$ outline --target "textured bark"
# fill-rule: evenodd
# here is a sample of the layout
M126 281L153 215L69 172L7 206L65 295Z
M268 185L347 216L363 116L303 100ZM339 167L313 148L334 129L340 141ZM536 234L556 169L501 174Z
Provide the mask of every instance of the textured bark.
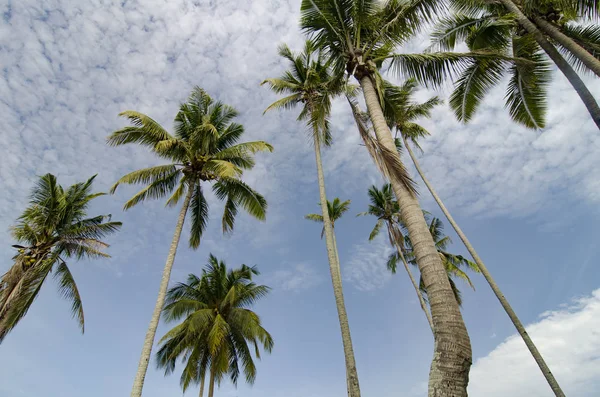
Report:
M322 165L320 144L318 134L314 135L314 145L321 207L325 232L326 246L336 304L340 325L345 359L348 390L349 397L360 397L360 390L354 354L347 315L344 300L337 253L335 249L335 243L332 225L327 206L327 201L324 177Z
M534 16L532 19L539 28L547 35L565 48L576 57L598 76L600 77L600 60L597 59L584 48L571 38L564 34L555 26L549 22L538 16Z
M181 209L177 222L173 238L161 279L158 296L149 326L146 334L137 372L131 392L131 397L141 397L144 382L151 354L155 336L161 313L165 300L171 272L184 223L186 215L190 202L193 193L193 189L189 188Z
M419 300L420 305L422 309L426 316L429 325L431 329L432 333L434 333L434 328L432 318L422 294L417 283L409 268L401 248L398 242L400 238L391 230L392 225L388 225L388 228L390 228L390 234L394 242L394 245L401 259L405 269L414 288Z
M199 397L203 397L205 384L205 373L202 373L200 382L200 386Z
M215 372L211 369L210 374L209 384L208 397L213 397L214 393L215 376Z
M441 261L423 215L422 210L415 196L392 174L390 181L400 206L401 214L409 233L409 237L415 253L417 263L428 294L434 330L434 354L430 371L428 393L429 397L466 397L472 357L470 341L458 304L455 298L444 267ZM399 157L390 131L385 120L371 76L361 77L360 82L369 114L373 125L378 142L390 152Z
M564 394L549 368L521 322L503 294L489 272L487 268L465 235L447 209L441 199L436 192L425 176L412 150L405 139L404 144L419 174L432 195L442 211L471 255L481 271L481 272L506 312L534 358L547 381L557 397L564 397Z
M579 76L571 66L551 43L546 39L542 33L523 13L515 3L510 0L499 0L509 12L515 15L518 23L528 32L532 34L536 41L561 71L573 87L583 102L597 127L600 129L600 108L593 96Z

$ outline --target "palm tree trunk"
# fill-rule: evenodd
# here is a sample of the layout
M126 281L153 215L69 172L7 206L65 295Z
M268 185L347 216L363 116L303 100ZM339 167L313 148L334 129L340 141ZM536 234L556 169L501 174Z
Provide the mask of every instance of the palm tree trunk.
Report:
M475 261L484 277L488 283L516 328L549 384L557 397L563 397L565 396L557 381L550 370L545 361L512 308L494 280L481 259L442 201L424 174L414 154L407 141L403 136L404 144L419 174L440 208Z
M404 255L400 246L398 242L398 237L392 231L391 233L394 241L394 245L401 259L405 269L414 288L419 300L420 305L422 309L426 316L427 320L433 334L435 334L434 329L433 322L429 311L422 295L412 273L409 268Z
M205 373L202 373L200 381L200 388L199 397L203 397L204 390L205 384Z
M401 209L401 214L409 233L409 237L414 248L417 263L428 294L434 330L434 355L430 369L428 395L431 397L444 396L463 397L467 396L467 388L472 358L469 336L458 305L454 296L444 267L441 261L426 223L420 206L416 198L392 171L390 181ZM366 75L359 79L365 100L378 142L399 162L400 158L385 120L376 90L370 76Z
M154 340L160 317L163 308L171 273L186 215L192 196L193 190L190 186L182 206L177 222L174 235L163 272L160 285L157 299L150 323L146 334L137 372L131 393L131 397L141 397L144 382L150 358Z
M527 18L513 1L509 0L499 0L506 7L508 11L516 16L517 22L533 35L536 41L556 65L571 84L588 110L595 124L600 130L600 108L593 96L579 76L571 66L558 51L544 36L536 26Z
M598 76L600 77L600 60L597 59L584 48L571 38L564 34L555 26L551 23L538 16L534 16L532 19L539 28L542 31L566 49L576 57Z
M214 393L215 375L215 371L211 368L210 372L209 387L208 393L208 397L213 397Z
M321 156L319 133L315 133L314 138L314 145L321 207L325 232L325 238L329 264L337 310L340 324L346 366L347 382L350 397L360 397L360 390L354 354L347 315L344 301L342 285L339 268L331 220L328 211L324 177Z

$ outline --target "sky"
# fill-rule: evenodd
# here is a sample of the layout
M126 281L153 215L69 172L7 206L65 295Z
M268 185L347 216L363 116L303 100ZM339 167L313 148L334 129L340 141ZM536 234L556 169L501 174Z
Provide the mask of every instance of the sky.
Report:
M298 27L299 0L140 1L0 0L0 154L0 181L0 272L11 266L12 249L9 228L24 207L37 176L50 172L65 186L98 174L94 189L105 192L123 173L160 163L153 155L138 147L109 148L105 136L128 123L117 114L125 109L145 112L170 130L179 105L196 85L239 110L247 140L262 139L274 144L274 153L257 155L257 165L244 179L264 195L270 204L266 223L240 216L233 236L220 235L220 204L211 196L211 222L199 249L193 252L181 241L171 282L183 281L189 272L199 273L211 252L231 266L257 265L262 273L257 280L274 288L255 308L275 340L275 349L258 363L258 377L253 387L222 382L216 396L341 397L346 395L343 353L325 251L319 225L303 220L305 214L319 211L314 159L306 129L295 121L297 111L261 114L277 97L259 83L265 78L278 76L286 67L276 52L280 42L299 50L304 39ZM483 258L569 397L592 397L600 388L600 285L598 231L600 195L600 135L566 80L556 70L550 87L547 129L532 132L512 123L503 107L504 84L488 94L473 121L466 125L458 123L446 105L436 109L431 119L422 121L432 135L421 143L424 153L418 156L425 172ZM90 214L110 214L125 225L117 235L109 237L111 260L72 261L70 265L82 296L87 328L82 336L66 302L59 298L55 280L49 280L27 316L0 345L0 397L75 397L126 396L130 390L176 220L177 209L165 208L163 202L149 202L123 213L122 205L136 190L127 186L94 202ZM363 396L424 396L432 350L432 337L406 274L389 275L384 263L391 250L383 239L366 241L375 219L353 216L367 209L367 188L383 183L363 148L346 103L335 102L332 112L334 145L323 154L328 196L352 200L350 212L336 224L345 296ZM471 396L548 396L552 393L482 276L472 274L475 292L463 283L463 314L474 350L469 390ZM146 380L144 397L180 396L179 375L165 377L152 361ZM419 186L422 206L438 217L439 211L423 186ZM436 92L421 90L417 98L448 97L449 85ZM421 51L428 43L422 38L408 44L404 51ZM600 81L584 75L591 92L600 97ZM448 226L455 253L466 253ZM162 336L170 327L161 323L157 335Z

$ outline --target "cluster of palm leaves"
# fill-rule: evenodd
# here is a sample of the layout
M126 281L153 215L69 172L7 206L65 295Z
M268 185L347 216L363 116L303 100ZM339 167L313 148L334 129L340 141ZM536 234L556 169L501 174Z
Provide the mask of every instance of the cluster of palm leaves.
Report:
M412 100L419 85L436 88L450 80L455 86L448 102L459 121L469 122L492 87L506 82L505 106L514 121L528 128L541 129L546 126L547 92L553 65L564 75L580 97L595 124L600 128L600 107L578 73L600 76L600 28L596 23L600 15L598 0L451 0L447 3L429 0L302 0L300 25L307 38L303 51L296 53L283 44L278 49L289 68L279 77L262 82L276 93L285 95L264 110L301 108L297 120L306 123L314 149L321 212L305 218L323 224L321 235L325 243L344 351L349 397L360 397L359 379L343 292L341 267L334 225L349 208L350 201L327 200L321 152L333 145L330 113L334 98L346 98L364 146L386 183L380 188L373 186L367 191L371 202L365 214L378 218L368 240L373 240L384 227L394 252L387 260L388 269L395 273L400 261L407 272L434 336L434 352L430 373L428 396L466 396L472 357L470 339L460 309L462 298L455 280L461 279L474 286L465 270L481 272L518 331L556 396L565 396L543 358L483 262L423 172L411 146L420 150L419 141L430 134L416 121L428 117L442 101L436 96L420 104ZM221 225L223 233L232 233L240 208L259 221L266 218L267 200L243 181L243 173L255 166L255 153L274 150L266 141L241 142L244 126L235 122L238 112L196 86L176 115L172 134L147 115L132 110L121 113L131 124L108 136L109 146L141 145L162 160L162 164L131 172L114 183L111 194L122 184L140 184L145 186L124 204L125 211L149 199L165 199L168 206L181 206L130 396L140 397L161 315L167 322L179 322L161 340L156 363L169 375L182 360L181 385L184 391L192 384L199 384L202 396L207 372L209 376L209 397L213 397L215 385L228 376L235 385L242 373L250 384L257 377L253 356L260 358L260 346L269 353L274 342L250 306L268 293L268 287L254 283L257 268L245 266L228 270L224 263L211 255L200 276L189 274L187 281L169 289L170 276L186 218L190 215L189 247L198 249L209 219L208 190L224 203ZM104 193L91 193L92 178L64 189L50 173L40 178L27 207L13 229L17 252L11 268L0 278L0 343L27 313L48 275L53 272L83 331L84 319L81 297L66 261L70 259L106 257L104 237L117 231L122 224L111 221L110 215L87 216L88 203ZM474 260L448 252L450 237L444 235L442 221L421 209L417 196L417 187L401 158L406 151L425 185ZM431 45L422 53L404 53L400 48L431 26ZM406 80L398 87L386 79L385 72ZM467 52L453 52L457 46L466 46ZM418 271L418 282L411 268Z

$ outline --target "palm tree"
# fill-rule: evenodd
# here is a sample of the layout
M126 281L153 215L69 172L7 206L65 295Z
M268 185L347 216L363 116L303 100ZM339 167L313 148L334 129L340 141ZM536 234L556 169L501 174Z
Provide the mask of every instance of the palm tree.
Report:
M491 53L449 54L436 53L426 54L394 54L393 49L404 43L416 33L422 23L430 20L440 3L429 0L414 0L410 2L391 0L382 2L374 0L303 0L301 4L301 26L329 56L336 76L343 76L345 72L357 79L361 87L376 136L391 176L390 180L415 250L417 260L429 297L435 336L434 351L429 380L429 396L446 395L463 396L467 394L468 375L472 360L470 340L458 305L455 299L443 265L437 252L415 194L414 186L402 164L383 113L379 99L381 91L382 79L378 71L384 61L391 60L391 68L413 75L418 80L439 84L454 69L467 66L477 58L499 57Z
M322 53L315 48L315 44L311 41L306 41L303 53L295 54L285 45L280 46L278 53L290 63L290 69L279 78L266 79L262 84L268 84L275 93L288 95L270 105L265 111L278 108L288 109L298 106L303 106L297 120L306 122L309 127L314 147L321 209L323 218L325 240L334 293L341 331L345 358L348 392L350 397L360 397L360 390L349 325L344 301L342 284L335 245L335 238L332 224L327 206L327 201L324 176L321 157L321 145L329 146L331 139L329 125L329 118L332 97L342 92L342 79L332 79L328 65L323 62Z
M12 235L21 245L13 245L19 252L13 257L14 265L0 278L0 343L27 313L49 274L54 271L62 297L70 301L72 314L84 333L84 314L80 294L72 274L66 262L67 258L106 258L110 256L103 251L109 246L101 238L118 231L122 223L111 221L111 215L100 215L93 217L87 217L88 206L92 200L106 194L90 192L95 175L85 182L77 183L65 189L57 183L56 177L50 173L41 177L32 192L29 204L12 228Z
M328 212L331 222L332 230L334 231L333 236L333 240L336 259L338 274L338 276L341 280L341 263L339 259L339 251L337 247L337 240L335 234L335 222L341 218L343 214L347 212L351 201L347 200L342 202L337 196L333 201L327 201ZM305 216L305 219L320 223L323 223L323 216L320 214L313 213ZM324 226L321 233L321 239L323 238L325 231Z
M208 369L210 375L208 396L213 397L215 381L220 382L223 377L228 374L232 382L236 385L240 374L244 374L246 382L252 384L256 377L256 368L249 344L254 348L255 356L260 359L259 343L267 353L272 350L274 344L271 335L262 327L260 319L250 308L257 300L265 296L269 290L268 286L254 284L252 277L259 274L257 268L243 265L237 269L227 269L226 264L210 254L207 266L203 269L201 277L189 273L186 283L179 283L168 291L166 302L163 312L164 319L169 322L184 320L172 329L160 340L162 345L157 353L157 361L159 368L164 368L166 376L175 370L177 360L181 358L185 365L181 377L181 385L184 392L191 383L200 383L200 397L203 395L205 373Z
M484 1L453 0L454 14L442 19L435 28L432 37L432 47L444 50L452 50L458 42L465 41L470 49L477 50L491 48L504 53L512 53L515 57L531 59L535 62L535 68L525 64L514 64L509 71L511 78L507 89L506 104L514 120L531 128L543 128L545 111L545 87L549 80L549 70L543 56L542 50L552 60L565 76L578 94L596 124L600 129L600 107L589 90L570 64L540 30L540 24L545 26L547 30L577 41L589 50L585 50L576 44L584 54L578 52L566 42L561 43L552 38L560 47L566 51L570 61L583 70L588 69L597 73L600 63L594 56L598 56L600 47L600 29L596 27L586 27L570 24L563 25L562 30L537 15L543 7L535 0L523 2L530 14L534 15L531 19L526 16L518 5L511 0L502 0L498 3L491 3ZM505 70L500 61L482 58L464 71L451 98L450 103L460 121L468 121L486 92L494 85L498 83Z
M447 248L452 242L449 236L445 236L443 232L443 223L437 217L433 217L428 222L430 232L436 243L436 247L447 272L448 279L453 289L453 292L459 306L462 306L462 298L461 293L456 284L453 278L459 278L468 283L474 290L474 287L468 275L461 268L466 268L478 273L480 272L478 266L473 262L460 255L449 253ZM406 257L412 266L417 266L414 255L414 251L409 239L405 237L404 243L405 245ZM397 267L397 261L400 259L397 254L391 254L387 263L388 269L394 274ZM419 284L421 292L427 296L427 292L421 279ZM429 214L425 212L424 216L427 220Z
M398 202L394 199L391 184L385 183L380 191L376 186L371 186L368 191L369 198L371 203L366 212L359 213L358 216L371 215L376 217L377 221L369 237L370 242L380 233L381 228L385 224L387 228L389 243L396 249L396 253L391 255L397 260L401 260L418 297L421 308L424 312L432 332L434 332L433 322L425 301L417 284L409 268L405 258L404 239L401 228L401 217ZM391 268L389 259L388 266L394 274L396 271L396 267ZM392 263L396 265L396 261Z
M384 92L384 99L386 115L389 124L399 132L402 138L394 140L399 152L403 144L412 160L418 173L442 211L474 260L477 266L490 286L524 341L555 394L559 396L564 395L558 383L519 319L507 300L492 277L487 268L463 232L458 225L425 175L415 155L408 142L409 141L419 149L418 139L429 135L428 131L414 122L416 118L423 117L428 118L433 107L438 104L435 97L421 104L415 103L413 99L417 86L407 81L400 88L389 89Z
M137 373L131 393L131 397L140 397L154 340L186 214L190 209L191 219L190 247L197 248L208 221L208 204L204 195L205 186L210 184L217 198L226 201L221 225L224 233L232 233L235 217L240 207L259 220L265 220L267 203L264 198L241 180L243 170L251 169L255 164L253 154L259 151L272 151L271 145L262 141L237 143L245 131L243 126L232 121L238 114L234 108L214 100L200 88L196 86L186 103L182 104L175 118L175 135L170 134L156 122L146 115L133 111L126 111L120 114L129 119L133 125L116 131L108 137L108 144L114 146L135 143L148 147L152 152L169 163L132 172L122 177L111 189L112 194L120 184L148 184L125 204L123 208L128 209L150 198L159 199L171 194L166 204L173 207L184 197L162 276L157 299L148 330L146 334Z

